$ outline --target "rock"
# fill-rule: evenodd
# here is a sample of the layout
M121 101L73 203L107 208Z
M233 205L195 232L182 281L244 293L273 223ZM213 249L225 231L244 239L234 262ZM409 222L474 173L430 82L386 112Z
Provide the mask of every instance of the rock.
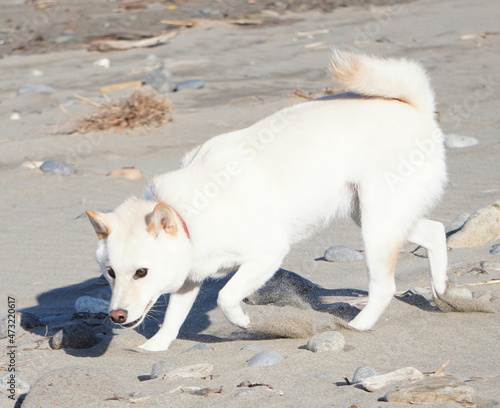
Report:
M178 83L177 84L173 90L175 92L177 92L183 89L200 89L204 87L205 85L204 81L201 79L190 79L192 80L188 80L182 81Z
M53 93L55 89L51 86L42 84L28 84L21 86L17 93L19 96L32 93L51 94Z
M69 326L64 328L55 333L49 341L49 344L52 349L70 348L81 349L91 348L100 342L93 330L88 325L80 324Z
M425 377L420 371L412 367L408 367L399 369L392 372L381 375L369 377L362 380L362 386L368 391L372 392L377 391L383 388L388 385L401 382L412 382L421 380Z
M19 395L24 394L30 390L30 386L29 383L22 379L16 374L8 372L0 376L0 392L1 392L7 395Z
M491 270L500 271L500 263L495 263L484 261L483 260L480 264L480 266L482 269Z
M469 219L470 215L469 213L462 213L453 219L450 223L445 229L446 235L450 235L456 232L461 229L467 220Z
M133 168L123 168L119 169L115 169L110 171L107 175L108 176L116 176L126 178L132 180L137 180L141 178L142 178L142 174L140 170Z
M500 255L500 243L498 243L493 245L490 251L490 254L495 255Z
M447 148L461 148L473 146L479 144L479 141L475 138L473 137L454 134L449 134L445 136L445 141L444 143Z
M176 367L173 363L167 362L163 360L158 360L160 361L155 362L152 366L150 378L153 379L158 378L176 369Z
M353 249L343 246L332 246L325 251L324 256L324 260L331 262L341 262L361 260L363 259L363 255L359 252Z
M268 280L264 286L245 299L246 303L254 305L264 305L271 304L279 306L285 306L289 305L297 307L302 307L305 301L306 304L316 289L318 289L317 285L295 273L283 269L279 269L270 280Z
M200 343L198 343L183 351L183 353L188 352L195 350L207 350L211 348L206 345L207 344Z
M10 119L13 120L19 120L21 119L21 115L17 112L15 112L11 114Z
M471 387L451 376L431 376L413 384L399 387L397 390L389 392L385 397L386 401L393 402L419 404L441 402L455 402L470 407L475 406L474 401L474 389Z
M75 309L77 313L92 313L96 314L101 313L108 314L108 308L109 304L105 300L98 298L87 296L80 296L75 302Z
M95 368L80 366L73 366L51 371L42 376L31 388L22 404L24 408L57 407L72 407L76 406L95 407L104 407L106 399L125 397L125 393L120 385L115 379L104 372Z
M310 339L306 346L307 349L314 352L332 351L336 351L338 352L343 350L345 346L345 340L343 336L340 332L334 331L327 332L321 333L315 336Z
M447 240L447 247L452 248L477 247L494 243L500 240L500 200L488 206L480 209L470 216L461 229L448 237Z
M158 378L165 380L175 380L183 378L208 378L213 369L213 365L206 363L196 364L182 367L169 371L163 375Z
M449 287L447 291L447 295L453 298L458 299L471 299L474 297L473 296L472 292L468 289L464 287Z
M376 372L376 371L369 367L362 366L357 368L353 376L351 383L354 384L362 382L365 379L371 377L380 375Z
M160 66L147 74L143 81L143 85L149 85L157 91L161 93L172 91L174 89L173 84L173 80L171 71L162 64Z
M76 171L74 168L66 163L51 160L47 160L49 161L45 161L40 167L40 171L41 170L44 172L48 172L57 174L62 175L70 175L75 173Z
M249 367L272 366L277 364L283 360L283 356L279 353L270 350L266 350L256 354L248 360L247 364Z

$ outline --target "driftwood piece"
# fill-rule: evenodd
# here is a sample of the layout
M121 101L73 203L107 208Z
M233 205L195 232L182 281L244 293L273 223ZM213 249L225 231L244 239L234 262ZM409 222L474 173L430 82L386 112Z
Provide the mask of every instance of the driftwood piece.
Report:
M422 380L425 375L415 368L411 367L407 367L396 370L392 372L377 376L369 377L362 381L362 386L368 391L372 392L377 391L391 384L405 382L412 382Z
M89 51L95 51L104 52L118 50L126 50L136 48L145 48L160 45L170 40L175 37L179 34L179 30L171 31L170 32L153 37L139 40L134 40L130 41L124 40L112 40L95 42L91 44L88 48Z
M181 367L168 372L161 377L160 378L164 380L174 380L182 378L204 378L208 377L213 369L213 365L206 363L200 363L202 364L197 364Z

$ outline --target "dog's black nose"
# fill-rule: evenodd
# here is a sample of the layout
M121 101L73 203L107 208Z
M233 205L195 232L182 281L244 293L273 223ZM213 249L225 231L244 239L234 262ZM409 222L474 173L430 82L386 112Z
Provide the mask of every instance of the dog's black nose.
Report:
M128 314L126 310L120 309L116 309L118 310L111 310L113 311L109 312L109 315L114 323L122 324L127 320L127 316Z

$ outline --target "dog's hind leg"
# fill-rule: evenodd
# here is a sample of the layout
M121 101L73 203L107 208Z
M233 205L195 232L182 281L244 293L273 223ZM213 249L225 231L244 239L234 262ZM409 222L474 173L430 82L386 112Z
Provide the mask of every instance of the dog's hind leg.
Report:
M409 241L421 246L427 250L430 268L430 279L432 291L435 298L444 293L447 287L448 278L447 275L447 251L445 230L443 225L439 222L426 219L421 219L415 225L408 238Z

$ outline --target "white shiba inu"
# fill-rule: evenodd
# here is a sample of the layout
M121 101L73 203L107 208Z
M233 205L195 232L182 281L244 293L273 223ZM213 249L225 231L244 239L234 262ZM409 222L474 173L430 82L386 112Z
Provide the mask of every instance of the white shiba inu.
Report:
M155 178L142 198L129 198L112 213L87 212L99 239L96 251L97 260L110 283L113 291L109 308L111 320L126 327L138 326L161 294L171 293L164 323L159 332L140 347L149 350L166 350L175 339L195 300L204 279L238 269L218 295L218 305L231 323L243 328L251 328L251 323L241 306L241 301L263 285L276 271L292 245L328 224L336 216L351 216L362 229L369 283L369 299L367 305L349 324L359 330L371 329L395 293L394 269L401 246L408 240L426 248L428 252L432 290L436 297L445 292L447 284L447 250L443 224L423 218L442 196L446 177L443 137L434 117L434 97L425 70L418 64L408 60L383 59L334 50L330 73L347 92L302 103L282 110L245 129L214 137L185 156L181 168Z

